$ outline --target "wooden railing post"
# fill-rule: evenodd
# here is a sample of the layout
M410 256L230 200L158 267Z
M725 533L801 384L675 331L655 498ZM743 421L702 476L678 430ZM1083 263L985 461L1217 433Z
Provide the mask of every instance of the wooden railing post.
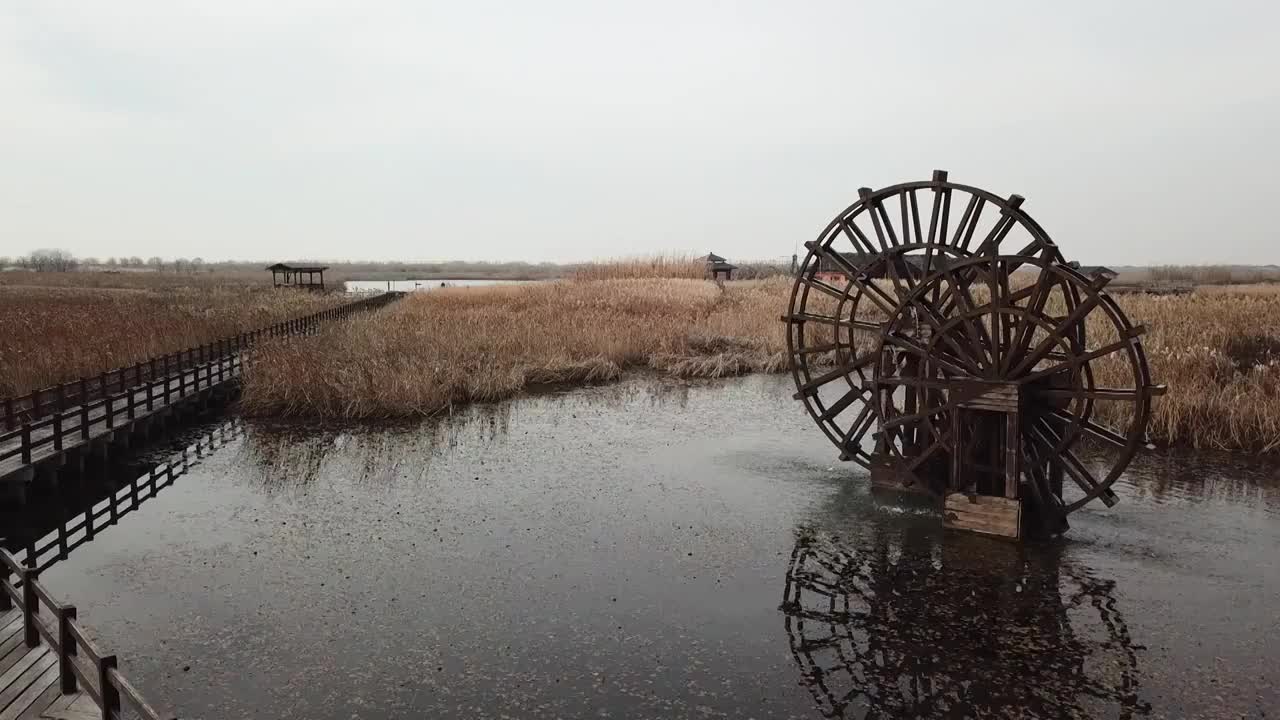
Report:
M56 387L56 391L57 409L60 410L65 409L66 405L66 383L59 383Z
M13 605L11 596L2 587L4 583L10 582L11 572L9 564L0 557L0 611L6 611L12 609ZM1 547L0 552L4 552Z
M110 429L114 426L113 397L109 392L105 395L104 402L104 406L106 423L106 427Z
M83 405L88 401L87 381L83 376L79 378L78 383L79 403Z
M136 415L136 393L131 390L126 391L127 397L127 417L131 420L135 419ZM148 398L150 397L150 393L148 391Z
M32 405L30 416L30 420L34 420L39 417L40 409L40 402L41 390L37 389L31 393Z
M31 464L31 444L30 423L23 423L21 430L21 435L20 442L22 463L26 464Z
M69 605L58 607L58 632L59 642L58 655L61 690L62 694L71 694L77 692L77 679L72 666L74 656L78 654L75 642L71 632L71 624L77 617L76 607Z
M55 412L52 420L53 438L53 446L55 451L60 452L63 448L63 417L64 411L60 409Z
M15 417L12 397L6 397L4 400L4 409L6 429L11 431L14 427Z
M89 403L84 403L80 405L80 426L82 440L87 441L90 436L90 420Z
M102 720L115 720L115 715L120 707L119 693L112 682L110 676L110 672L117 668L118 663L116 655L108 655L98 659L97 668L100 692L102 703Z
M23 586L23 603L24 641L27 647L32 648L39 646L39 633L36 616L38 612L38 598L35 588L35 583L38 577L38 572L31 568L24 568L21 573Z

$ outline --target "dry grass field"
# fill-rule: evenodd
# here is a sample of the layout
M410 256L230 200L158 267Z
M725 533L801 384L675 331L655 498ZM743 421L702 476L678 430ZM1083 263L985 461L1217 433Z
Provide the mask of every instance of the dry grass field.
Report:
M99 288L74 286L68 281L97 273L20 273L43 276L44 284L0 283L0 396L17 395L182 349L289 318L300 316L350 300L341 294L323 294L242 285L172 286L158 285ZM129 282L156 283L157 273L136 273L147 280L129 278Z
M417 294L369 317L338 324L320 336L265 346L250 359L243 405L252 413L347 418L376 418L430 414L461 403L502 399L538 383L604 381L630 368L650 368L686 377L712 377L786 369L784 325L777 319L785 308L790 284L787 278L715 284L706 280L625 276L658 272L644 263L633 267L591 270L579 280L486 288L463 288ZM1170 387L1155 403L1150 435L1157 443L1232 449L1280 450L1280 286L1253 285L1236 288L1221 286L1179 296L1124 295L1117 298L1132 321L1149 326L1144 341L1155 381ZM1108 357L1094 364L1099 386L1119 386L1124 366ZM1113 411L1100 402L1099 413L1119 425L1123 408Z
M249 358L242 404L253 413L371 418L434 413L463 402L504 399L535 383L586 382L614 379L626 368L651 367L681 375L712 377L755 371L776 371L785 367L784 338L776 299L788 292L786 280L731 283L723 289L704 279L638 279L576 281L440 290L415 294L376 314L336 325L321 335L266 345Z

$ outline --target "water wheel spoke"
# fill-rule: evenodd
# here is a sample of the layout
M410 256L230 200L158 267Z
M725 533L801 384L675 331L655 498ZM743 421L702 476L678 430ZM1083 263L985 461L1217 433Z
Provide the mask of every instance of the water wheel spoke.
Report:
M840 253L831 250L818 243L810 241L804 244L810 251L821 258L825 258L832 264L841 268L846 274L854 285L860 290L884 312L887 318L892 316L898 303L873 282L866 282L864 270L856 266Z
M952 247L967 251L977 225L986 200L978 194L972 194L950 243Z
M940 352L932 352L909 339L896 333L890 333L885 336L887 340L893 340L893 346L935 363L941 368L959 376L973 377L981 374L979 370L971 365L965 360L959 357L945 355Z
M1040 510L1048 515L1046 525L1053 528L1060 523L1051 522L1064 517L1067 513L1061 498L1057 495L1044 469L1052 460L1038 456L1035 445L1022 443L1022 458L1029 480L1027 484Z
M856 455L861 451L861 447L850 449L850 443L856 438L860 443L861 438L875 421L875 415L873 411L874 403L866 403L849 427L842 436L840 446L848 456Z
M1058 342L1067 337L1066 333L1085 318L1088 313L1101 302L1102 295L1094 293L1072 310L1063 320L1059 322L1048 332L1046 337L1024 356L1017 359L1018 363L1009 374L1013 376L1019 375L1032 367Z
M838 379L843 378L852 372L869 365L874 362L876 357L876 353L869 353L859 357L855 357L852 361L811 379L799 386L794 399L800 399L807 395L812 396L824 385Z
M877 239L882 249L887 251L900 245L882 202L874 197L872 189L864 187L857 190L870 216Z
M1020 378L1017 382L1026 383L1044 377L1072 369L1093 360L1121 350L1130 347L1135 339L1141 336L1145 331L1144 326L1133 326L1125 331L1121 339L1100 348L1070 357L1063 361L1044 369L1033 372Z
M1020 358L1024 356L1034 336L1036 325L1032 319L1042 314L1054 288L1059 286L1055 282L1047 282L1043 277L1039 281L1030 286L1031 292L1031 298L1023 314L1019 316L1019 327L1013 342L1001 366L1001 372L1007 375L1010 363L1016 358Z
M853 318L843 318L832 316L802 312L784 316L781 319L796 325L808 322L816 322L838 327L843 327L851 329L863 330L878 335L883 329L883 324L867 321L857 320Z
M818 345L802 347L794 351L796 355L802 356L819 353L831 352L841 350L849 350L851 346L843 343L835 342Z
M993 367L993 358L991 350L991 340L982 324L974 321L973 315L978 314L971 294L966 286L957 286L953 274L948 273L948 277L952 278L952 286L961 288L955 293L954 299L959 305L960 321L976 351L981 352L982 358L974 358L981 369L985 370Z
M1065 442L1048 424L1047 420L1041 418L1033 427L1032 435L1048 447L1051 454L1050 461L1060 465L1085 494L1087 498L1099 497L1109 508L1118 502L1118 498L1105 486L1097 480L1093 476L1070 448L1064 447Z
M999 245L1018 222L1015 213L1025 199L1016 194L1010 196L1006 202L1006 207L1002 209L1000 218L974 252L974 255L994 254Z
M1126 388L1065 388L1048 387L1044 388L1035 388L1030 391L1037 397L1048 399L1083 400L1087 399L1092 400L1135 401L1141 398L1141 393L1138 389Z
M902 223L904 228L903 233L905 242L910 242L911 230L914 230L914 237L917 242L923 242L922 227L919 211L917 194L915 190L911 190L904 196L908 199L911 218L911 225L908 224L907 215L907 208L903 207L903 216Z
M911 458L910 462L906 466L907 471L913 471L920 466L936 453L943 450L953 450L952 441L952 435L949 431L942 434L937 433L934 423L926 422L925 424L935 440L923 452Z
M847 290L843 291L823 281L813 277L802 275L797 278L799 282L801 282L830 296L839 301L845 301L849 299L850 294Z
M820 417L824 421L832 420L860 398L869 400L870 390L866 387L859 389L851 389L834 403L830 405Z
M1079 427L1097 438L1108 443L1122 448L1128 445L1129 439L1112 429L1090 420L1081 420L1061 410L1055 410L1050 413L1050 416Z
M882 251L875 247L870 240L861 229L854 223L852 219L842 219L840 222L840 228L857 250L867 255L876 255Z

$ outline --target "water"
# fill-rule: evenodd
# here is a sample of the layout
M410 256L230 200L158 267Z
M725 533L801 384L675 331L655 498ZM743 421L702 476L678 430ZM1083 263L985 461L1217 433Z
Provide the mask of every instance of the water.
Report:
M350 292L407 291L440 289L443 283L445 287L462 287L517 283L528 281L512 280L484 279L409 279L407 280L359 280L345 281L345 291Z
M364 432L247 422L233 425L222 448L44 575L55 594L78 603L80 616L152 699L189 718L580 717L960 717L995 713L1016 717L1264 717L1280 705L1275 651L1280 645L1280 485L1275 467L1237 456L1176 454L1146 457L1116 486L1121 505L1077 512L1066 542L1025 546L944 532L928 509L877 500L804 415L784 377L755 377L694 384L649 378L477 407L439 421Z

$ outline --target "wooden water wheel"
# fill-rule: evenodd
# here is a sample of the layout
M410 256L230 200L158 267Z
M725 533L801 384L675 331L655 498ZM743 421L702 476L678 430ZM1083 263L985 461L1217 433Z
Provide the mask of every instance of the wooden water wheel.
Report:
M1022 210L1020 195L1003 199L984 190L949 182L945 171L935 171L933 180L859 191L859 201L836 217L813 243L796 277L787 314L789 354L798 397L844 458L871 470L872 483L947 497L947 523L1002 535L1020 536L1024 509L1040 529L1060 533L1067 514L1095 498L1114 505L1111 487L1145 440L1152 397L1164 389L1153 384L1141 344L1142 326L1134 326L1104 290L1109 274L1086 275L1066 260L1044 230ZM1094 443L1111 448L1093 452Z

